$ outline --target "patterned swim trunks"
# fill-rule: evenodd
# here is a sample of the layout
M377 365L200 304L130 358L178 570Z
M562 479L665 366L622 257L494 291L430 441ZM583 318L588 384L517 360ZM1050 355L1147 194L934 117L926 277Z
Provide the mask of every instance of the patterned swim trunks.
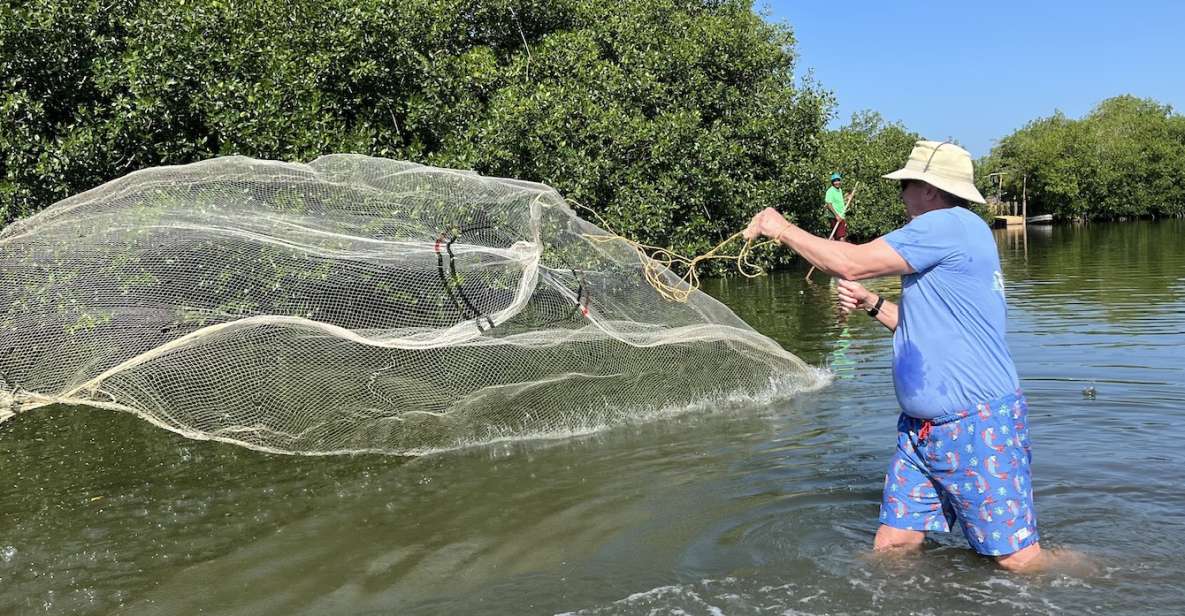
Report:
M1022 394L1018 392L977 407L925 421L902 414L899 419L897 449L887 473L880 515L881 523L899 529L949 532L955 523L959 523L972 548L981 554L996 556L1014 553L1038 541L1030 477L1031 456L1027 420L1027 404Z

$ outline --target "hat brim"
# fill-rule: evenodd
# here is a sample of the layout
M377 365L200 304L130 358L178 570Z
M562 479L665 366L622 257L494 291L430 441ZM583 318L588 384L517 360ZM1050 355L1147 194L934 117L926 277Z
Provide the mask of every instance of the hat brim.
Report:
M908 169L902 169L882 176L882 178L893 180L916 180L925 182L941 190L975 203L983 204L987 202L974 185L970 183L954 180L949 180L935 175Z

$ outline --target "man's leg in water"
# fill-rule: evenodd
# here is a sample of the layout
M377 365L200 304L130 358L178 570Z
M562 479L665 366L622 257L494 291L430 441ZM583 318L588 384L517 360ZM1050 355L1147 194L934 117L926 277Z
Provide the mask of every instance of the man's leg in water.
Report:
M880 525L874 543L874 549L879 551L895 548L915 548L920 546L924 540L926 531L948 531L956 516L922 468L927 464L918 454L916 443L916 431L922 422L901 414L898 421L898 444L886 474L880 510Z
M996 558L997 564L1007 571L1018 573L1034 572L1052 568L1072 568L1090 572L1094 567L1080 554L1070 551L1043 551L1037 542L1017 552ZM890 553L900 551L914 551L920 549L925 537L924 532L899 529L886 525L880 525L874 541L874 551L880 553Z
M1079 554L1066 552L1065 558L1055 552L1042 551L1038 542L1017 552L996 558L998 565L1003 569L1014 572L1024 572L1040 570L1052 566L1065 565L1082 567L1085 560ZM900 529L882 524L877 531L874 543L874 552L889 552L919 549L925 538L924 532Z
M882 524L877 531L874 542L874 551L885 551L901 549L913 549L920 548L925 538L924 532L896 528Z
M943 520L933 513L935 496L942 502L947 523L959 522L973 550L993 558L1005 570L1029 572L1050 568L1081 567L1085 560L1074 552L1042 550L1038 541L1032 498L1026 403L1020 394L984 404L957 418L939 418L930 429L911 418L900 418L898 448L887 477L881 515L882 526L878 531L875 544L877 550L920 545L927 530L945 530ZM922 472L934 485L918 482Z
M1001 556L996 558L997 563L1004 569L1015 572L1030 570L1036 567L1040 567L1041 561L1044 560L1042 551L1039 543L1035 543L1009 555Z
M1093 576L1101 573L1098 565L1082 553L1072 549L1060 548L1043 549L1036 543L1010 555L997 558L997 562L1000 567L1009 571L1019 573L1033 573L1045 571L1059 571L1081 576Z

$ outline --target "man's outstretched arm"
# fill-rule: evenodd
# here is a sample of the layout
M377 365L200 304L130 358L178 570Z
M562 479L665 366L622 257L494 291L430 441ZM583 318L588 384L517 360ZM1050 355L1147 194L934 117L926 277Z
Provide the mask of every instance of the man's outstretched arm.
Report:
M748 239L762 235L776 239L806 259L818 269L838 278L849 280L858 280L893 275L903 275L913 273L912 267L886 242L881 238L859 245L819 238L788 222L774 208L767 208L754 217L743 235Z

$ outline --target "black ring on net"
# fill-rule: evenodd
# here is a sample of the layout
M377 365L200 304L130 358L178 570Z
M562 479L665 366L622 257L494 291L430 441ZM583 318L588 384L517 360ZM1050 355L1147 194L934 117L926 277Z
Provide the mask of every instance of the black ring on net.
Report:
M438 274L449 298L465 319L474 319L479 330L483 333L497 327L490 316L482 313L460 285L449 284L458 279L454 253L451 249L452 244L466 234L481 231L493 232L509 244L513 244L516 238L491 224L480 223L457 228L451 234L447 231L442 231L436 240L437 264ZM576 284L576 298L572 308L566 314L554 318L535 321L535 325L546 325L576 319L577 314L587 317L591 299L586 280L566 258L562 258L564 269L570 271ZM448 271L446 274L444 259L448 254ZM443 241L444 250L440 250Z
M458 229L456 233L441 232L437 237L434 249L437 254L437 267L439 277L451 301L466 319L474 318L480 331L485 332L497 326L488 315L481 313L459 285L454 289L449 282L450 275L455 281L457 274L454 255L451 250L451 245L466 233L481 231L492 231L513 243L513 237L490 224L468 226ZM568 320L574 320L578 313L586 317L591 300L586 279L564 258L564 265L577 283L576 300L567 314L553 319L536 321L537 325L547 325ZM377 390L376 383L379 376L397 365L393 363L371 373L366 386L370 393L385 404L395 406L391 400ZM446 252L449 258L448 271L446 275L444 259ZM482 317L489 325L488 329L482 327ZM440 249L444 241L444 251Z
M565 315L546 320L541 320L535 323L542 325L549 325L565 321L575 320L577 314L588 317L588 308L591 303L591 297L586 286L586 281L583 275L577 273L576 269L572 267L565 261L566 269L571 272L573 279L577 282L576 297L575 301L571 309ZM545 272L543 275L547 276L550 280L555 280L550 274Z
M442 253L437 246L438 262L438 272L445 288L454 304L466 319L474 318L479 329L484 333L497 326L489 316L480 312L461 286L452 287L448 279L457 280L457 273L454 254L451 250L451 245L465 234L480 231L493 231L512 244L515 238L490 224L479 224L460 228L449 238ZM586 281L567 260L563 259L565 269L568 269L577 285L575 303L568 313L555 318L536 321L536 325L547 325L568 320L574 320L578 312L587 317L591 298L587 291ZM448 274L444 272L444 253L449 255ZM443 231L437 241L442 241L447 235ZM483 327L482 318L489 327Z
M484 332L497 326L488 315L481 312L464 292L460 284L454 286L450 280L455 282L458 278L455 262L455 256L451 249L452 244L465 233L483 230L494 230L493 225L479 225L459 229L450 236L446 232L442 232L437 238L434 247L437 257L437 267L439 277L450 299L466 320L473 318L480 332ZM448 274L445 273L444 255L447 251L448 259ZM441 252L441 244L447 236L445 251ZM483 327L482 318L488 323L488 328Z

